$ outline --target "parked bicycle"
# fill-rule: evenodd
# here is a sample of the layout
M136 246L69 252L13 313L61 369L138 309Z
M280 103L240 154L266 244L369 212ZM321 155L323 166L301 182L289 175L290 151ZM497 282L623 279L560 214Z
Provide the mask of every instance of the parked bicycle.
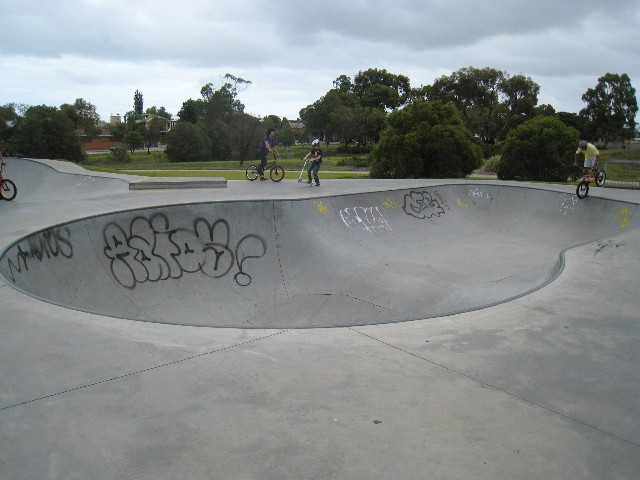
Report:
M3 199L9 201L13 200L16 196L17 192L17 188L14 182L8 179L5 179L2 172L7 163L0 163L0 200Z
M277 157L274 152L273 158L274 158L273 162L269 163L265 165L263 173L269 170L269 176L272 181L277 182L281 181L285 177L285 172L284 168L277 164ZM258 170L258 165L249 165L245 172L247 180L253 181L259 177Z
M589 189L589 184L592 183L600 187L604 185L606 180L606 172L603 170L599 170L596 166L590 171L585 172L579 182L576 189L576 196L581 199L583 199L588 195Z

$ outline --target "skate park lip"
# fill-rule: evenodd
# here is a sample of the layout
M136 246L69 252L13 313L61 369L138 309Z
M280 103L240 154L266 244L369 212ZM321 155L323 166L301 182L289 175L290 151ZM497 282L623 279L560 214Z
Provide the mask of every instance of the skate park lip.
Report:
M545 286L562 271L564 251L582 244L603 239L637 226L634 203L595 198L580 201L572 194L524 187L476 183L444 184L436 186L369 192L313 198L220 201L146 207L81 218L36 231L10 244L0 255L0 273L7 284L31 296L50 303L95 314L140 321L195 326L245 328L301 328L344 327L424 319L479 309L518 298ZM585 221L595 215L599 222Z

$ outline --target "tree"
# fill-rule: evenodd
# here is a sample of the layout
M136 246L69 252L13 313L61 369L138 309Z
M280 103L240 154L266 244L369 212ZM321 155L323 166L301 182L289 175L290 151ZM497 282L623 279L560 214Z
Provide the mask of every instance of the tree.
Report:
M74 123L76 133L80 139L82 143L96 136L100 131L100 119L95 106L81 98L77 98L73 105L63 104L60 108Z
M358 98L360 105L368 107L392 110L398 108L407 102L411 90L409 78L403 75L399 75L388 72L384 69L382 70L371 68L364 71L360 71L354 78L352 89L353 94Z
M230 147L231 152L231 156L239 160L241 165L245 160L255 158L258 144L261 137L261 123L259 119L248 114L239 112L232 115L225 127L224 132L225 134L224 143Z
M137 115L142 115L144 110L143 109L143 97L142 93L137 90L136 90L134 94L134 113Z
M539 116L522 124L509 133L503 147L501 159L498 165L497 174L499 179L510 180L514 179L532 181L566 181L572 171L572 164L579 134L577 130L566 125L556 117L550 116Z
M204 102L201 100L197 100L189 99L184 102L178 114L179 119L183 121L189 122L194 124L203 119L204 106Z
M145 126L144 131L144 140L149 154L152 144L156 143L157 144L161 138L162 134L164 130L165 122L155 115Z
M278 145L281 145L285 147L285 158L288 158L288 153L289 147L295 143L295 134L289 122L285 117L283 124L277 131L277 137Z
M42 105L28 108L24 116L19 118L15 128L14 139L16 150L23 155L38 158L61 159L79 162L84 161L84 156L79 138L77 134L74 122L62 111L56 108Z
M13 148L11 146L12 137L15 130L14 128L19 117L16 111L15 104L8 104L0 107L0 153L6 149L11 152L13 152Z
M511 77L506 73L493 68L482 68L468 67L459 70L450 75L438 78L433 85L418 92L414 91L412 95L425 95L430 100L452 101L464 119L465 125L485 143L495 143L504 139L508 131L534 115L540 87L529 78L519 75Z
M313 104L303 108L300 112L300 116L312 133L320 138L324 138L327 143L327 150L332 137L339 135L341 127L340 119L346 109L350 109L355 108L358 104L356 99L353 95L337 89L332 89Z
M179 121L175 126L167 135L167 146L165 152L171 162L199 162L211 160L211 142L207 135L200 126L187 122Z
M586 107L580 111L580 115L587 119L590 125L593 138L602 137L606 147L609 141L616 140L624 141L633 137L635 126L635 117L638 111L638 107L634 89L627 74L621 75L608 73L598 79L597 87L588 89L582 97L583 102L587 103Z
M154 106L151 107L146 109L146 114L149 114L165 118L169 120L172 120L173 116L172 114L166 111L165 107L162 106L158 108Z
M372 161L371 176L379 178L430 178L463 177L469 174L481 164L481 152L479 146L474 143L473 136L465 127L457 112L453 103L415 101L404 108L393 112L389 115L387 127L382 131L379 143L374 146L371 156Z
M134 153L136 149L144 148L144 137L139 131L135 130L131 130L125 135L124 142L132 153Z

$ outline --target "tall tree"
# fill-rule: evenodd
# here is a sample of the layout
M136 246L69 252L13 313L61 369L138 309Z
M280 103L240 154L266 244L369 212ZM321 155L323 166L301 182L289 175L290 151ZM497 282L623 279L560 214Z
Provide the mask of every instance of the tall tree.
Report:
M143 108L143 96L141 92L137 90L136 90L134 94L134 113L137 115L142 115L144 111Z
M354 78L353 85L351 90L358 99L361 106L391 110L398 108L405 104L409 97L411 90L409 78L403 75L394 74L384 69L382 70L371 68L364 71L360 71Z
M62 111L56 108L42 105L28 108L24 116L19 118L14 135L15 147L23 155L37 158L62 159L80 162L84 160L84 156L74 122Z
M485 143L494 143L504 139L510 129L534 116L538 98L539 86L529 78L519 75L511 77L505 72L492 68L483 68L467 67L459 70L450 75L438 78L433 85L414 94L425 94L428 100L452 101L462 116L465 125Z
M100 130L100 119L95 106L81 98L77 98L73 105L67 104L61 105L60 110L66 114L71 119L74 124L76 133L83 144L88 140L96 136Z
M636 122L635 117L638 111L637 100L629 76L623 73L622 75L608 73L598 79L598 83L595 88L588 89L582 97L583 102L587 103L586 107L580 111L580 115L588 119L593 137L600 136L604 140L605 146L612 140L625 140L633 137Z

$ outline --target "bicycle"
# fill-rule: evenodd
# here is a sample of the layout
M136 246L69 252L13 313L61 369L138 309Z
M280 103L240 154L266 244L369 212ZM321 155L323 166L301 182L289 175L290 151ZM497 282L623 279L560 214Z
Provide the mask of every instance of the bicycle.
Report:
M576 191L576 196L580 199L584 199L588 195L589 189L589 184L592 183L600 187L604 185L606 180L606 172L603 170L599 170L596 166L590 171L585 172L577 186Z
M269 176L272 181L276 182L280 182L284 178L285 174L284 168L277 164L277 157L274 152L274 158L273 162L267 163L264 168L263 173L269 168ZM255 180L259 177L258 170L258 165L251 165L245 170L246 178L251 181Z
M2 163L0 166L0 200L3 199L9 201L13 200L16 196L17 192L17 188L14 182L8 179L5 179L2 172L6 164Z

